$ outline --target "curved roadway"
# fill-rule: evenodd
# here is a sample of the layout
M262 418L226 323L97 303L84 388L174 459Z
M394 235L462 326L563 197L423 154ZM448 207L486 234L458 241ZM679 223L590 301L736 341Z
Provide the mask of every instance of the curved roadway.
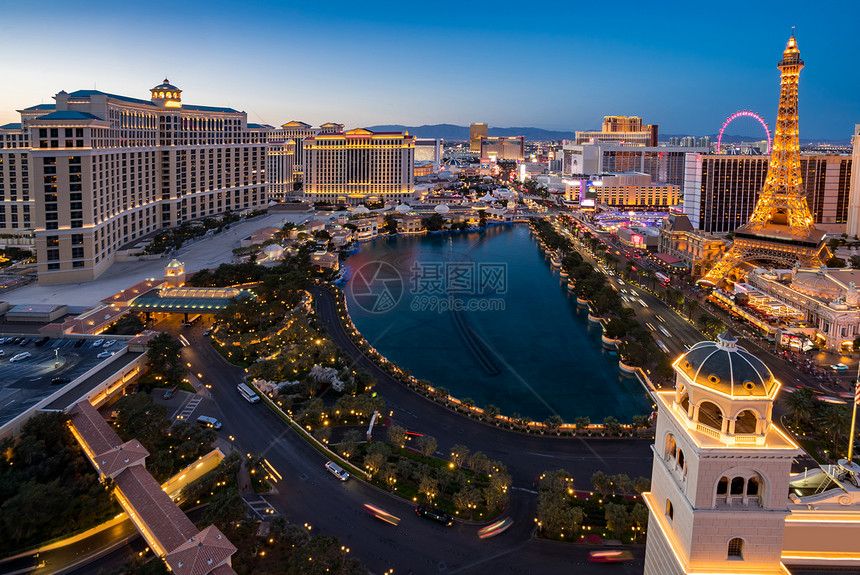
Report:
M544 471L565 467L575 478L577 487L590 488L590 474L599 469L609 473L625 472L633 476L650 475L651 459L650 441L627 439L578 439L526 435L492 427L454 413L395 382L360 353L338 321L334 298L326 291L314 287L318 317L336 343L360 366L370 372L378 382L377 389L394 413L393 419L408 429L436 437L442 455L457 442L506 463L514 481L508 513L516 522L508 532L489 540L477 539L477 525L458 521L449 529L415 516L413 505L354 478L342 484L322 467L327 460L263 404L248 404L235 390L245 371L226 362L201 334L202 328L183 332L192 345L183 349L183 357L207 385L214 404L205 412L222 420L221 438L233 437L234 445L244 453L262 453L284 479L276 482L276 493L264 497L295 524L309 523L313 529L339 537L348 548L376 574L393 568L395 573L537 573L568 572L573 565L580 573L604 572L608 566L587 564L588 547L543 542L531 539L537 500L532 488L533 478ZM372 503L403 519L397 528L377 521L363 512L363 503ZM641 573L644 550L637 547L635 562L608 567L614 573Z

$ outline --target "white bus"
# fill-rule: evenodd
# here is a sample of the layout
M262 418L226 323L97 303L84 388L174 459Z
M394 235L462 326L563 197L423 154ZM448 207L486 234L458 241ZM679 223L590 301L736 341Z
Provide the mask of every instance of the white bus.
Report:
M237 386L237 389L240 394L244 398L250 403L256 403L260 401L260 398L250 387L243 383L239 383Z

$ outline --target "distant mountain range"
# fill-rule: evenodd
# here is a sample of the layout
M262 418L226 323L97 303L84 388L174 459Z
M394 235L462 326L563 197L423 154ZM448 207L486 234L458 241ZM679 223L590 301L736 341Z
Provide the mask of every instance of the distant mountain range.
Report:
M384 125L367 127L373 131L407 131L411 134L421 138L431 138L452 141L467 141L469 137L469 127L449 124L436 124L434 125L411 126L397 125ZM529 127L513 127L505 128L489 127L488 136L524 136L526 140L535 141L546 141L567 139L571 140L576 137L573 131L555 131Z
M406 131L413 135L422 138L442 139L448 141L467 141L469 137L469 127L450 124L436 124L417 126L393 125L380 125L367 127L373 131ZM489 127L488 136L524 136L527 141L556 141L565 139L570 140L576 139L574 131L562 131L548 130L531 127ZM752 142L763 140L763 135L749 136L723 134L723 141L729 143ZM839 145L845 145L850 144L850 139L832 139L828 140L801 138L803 144L826 142ZM661 142L667 142L670 137L682 138L690 134L661 134L659 136ZM710 134L712 142L716 142L718 133Z

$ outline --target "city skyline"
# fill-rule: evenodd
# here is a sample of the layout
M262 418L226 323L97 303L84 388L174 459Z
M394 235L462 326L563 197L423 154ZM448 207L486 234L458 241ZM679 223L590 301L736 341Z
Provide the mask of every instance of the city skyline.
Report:
M772 125L777 114L770 97L779 77L772 54L782 48L793 24L808 64L800 88L803 107L801 134L803 138L848 139L860 113L860 103L852 96L860 86L857 76L844 73L845 54L851 53L851 25L860 8L844 5L840 18L804 10L799 2L780 3L780 16L774 19L771 6L749 6L741 13L715 17L713 6L685 6L683 11L657 13L628 6L624 26L614 26L597 7L560 7L528 12L512 5L405 9L386 2L358 8L338 2L323 9L286 7L267 2L246 3L240 13L193 1L173 8L169 17L96 1L87 6L57 7L39 21L40 37L35 42L23 7L8 5L0 30L7 53L27 45L28 59L11 60L6 67L6 84L15 87L0 94L0 123L17 121L16 109L49 102L59 90L93 89L145 99L149 88L165 77L185 91L187 101L198 104L222 103L247 112L249 121L279 125L295 118L315 125L332 120L353 127L387 124L487 123L493 126L531 126L558 131L597 128L604 115L637 115L660 126L661 133L714 134L726 116L740 109L755 110ZM737 124L738 133L757 131L751 119L749 126ZM74 61L55 57L72 48ZM79 31L82 38L69 40L69 30Z

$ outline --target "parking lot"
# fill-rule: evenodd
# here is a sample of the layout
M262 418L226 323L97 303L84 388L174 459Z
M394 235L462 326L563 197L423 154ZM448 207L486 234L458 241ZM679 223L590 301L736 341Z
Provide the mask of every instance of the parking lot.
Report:
M123 350L126 344L124 339L107 338L103 341L114 341L108 348L93 345L99 338L76 338L50 339L41 346L37 346L38 337L29 337L30 342L24 345L7 342L0 344L0 422L0 427L28 408L63 388L70 383L99 364L109 359L110 354ZM11 361L15 356L28 352L30 356L17 361ZM8 337L0 333L0 338ZM84 342L75 347L78 341Z

